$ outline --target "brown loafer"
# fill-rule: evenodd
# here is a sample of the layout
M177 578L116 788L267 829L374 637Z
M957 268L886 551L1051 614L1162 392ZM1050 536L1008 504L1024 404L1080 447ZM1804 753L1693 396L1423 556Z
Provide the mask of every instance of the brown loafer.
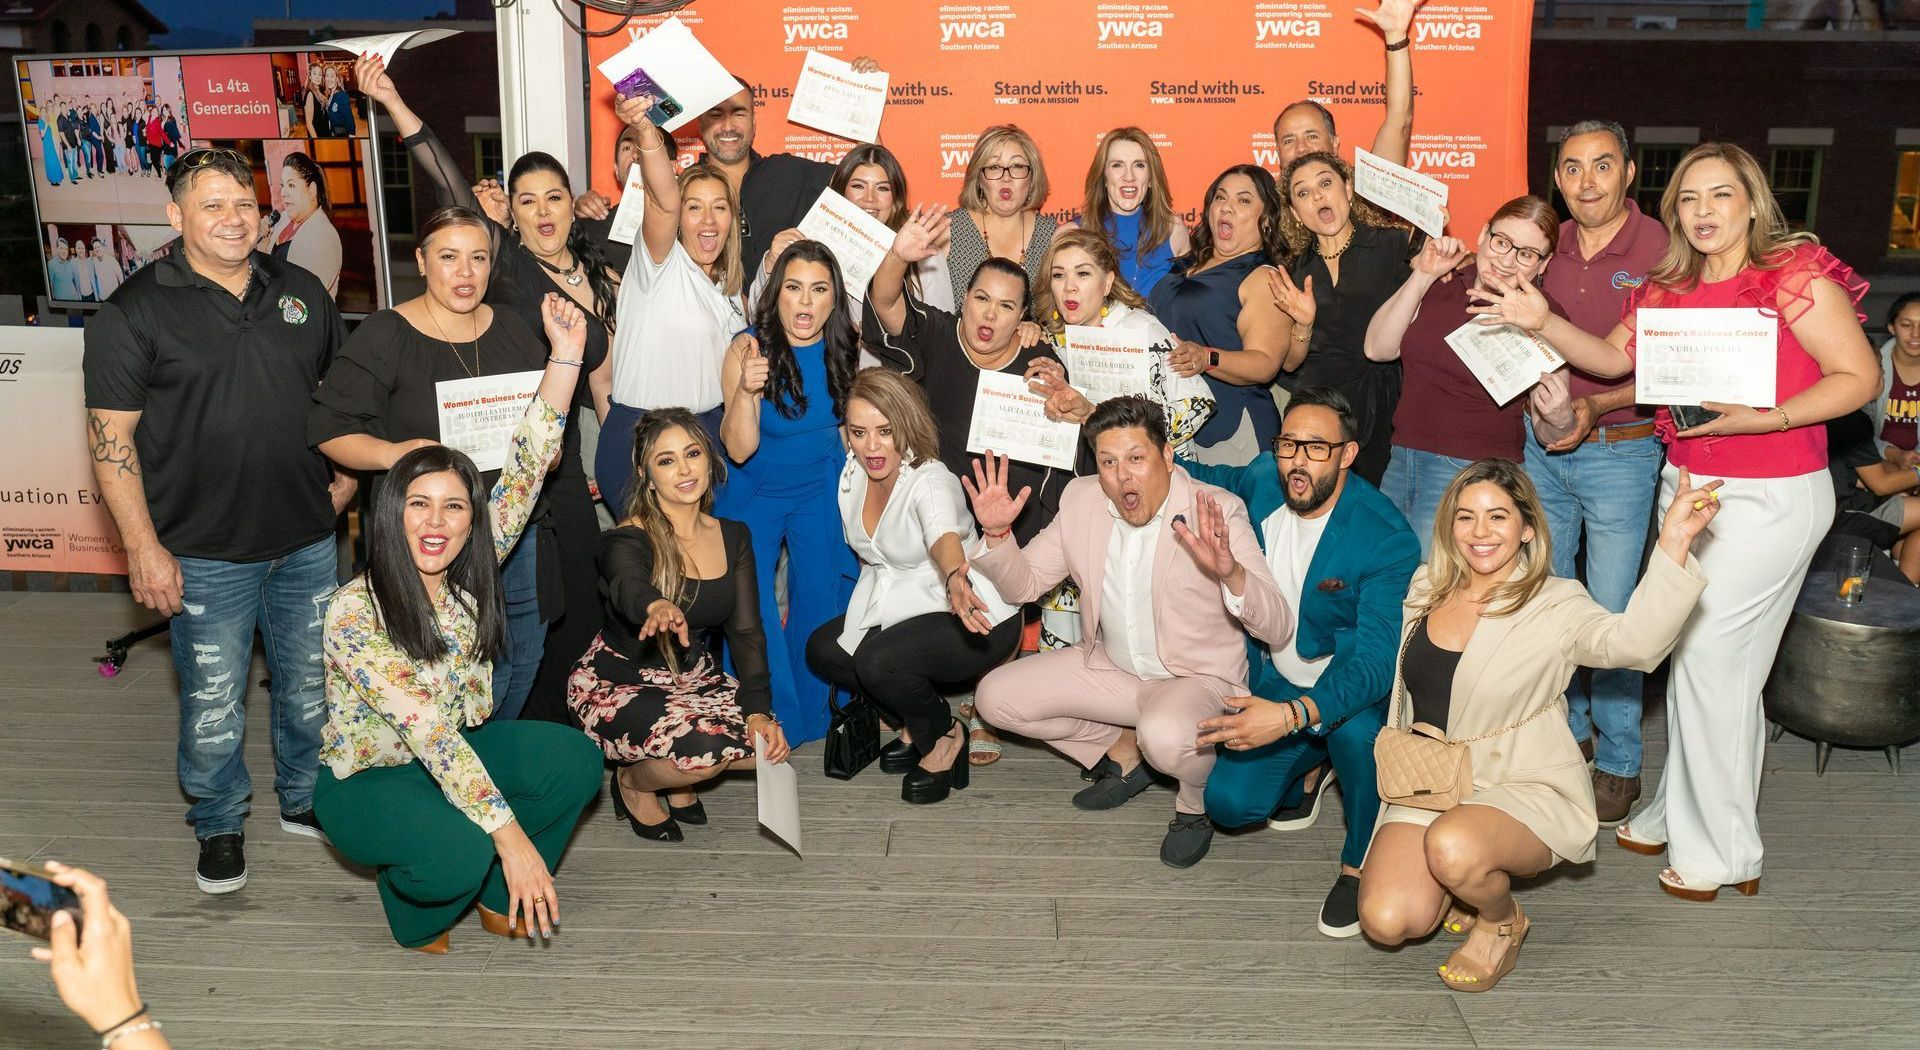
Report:
M520 928L514 927L508 917L476 903L476 907L483 929L487 932L503 938L516 939L530 939L530 930L524 927Z
M1633 804L1641 796L1641 782L1639 777L1621 777L1595 769L1592 779L1598 822L1602 827L1613 827L1626 819Z
M435 955L444 955L448 953L450 946L450 929L445 931L434 940L408 949L417 952Z

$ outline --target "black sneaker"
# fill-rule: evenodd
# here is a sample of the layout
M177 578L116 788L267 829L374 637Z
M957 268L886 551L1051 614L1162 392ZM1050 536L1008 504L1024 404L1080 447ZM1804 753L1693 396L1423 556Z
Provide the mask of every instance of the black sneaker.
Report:
M1316 824L1327 789L1336 778L1334 770L1328 765L1318 779L1314 788L1304 794L1300 804L1293 807L1277 808L1270 816L1268 823L1270 828L1280 831L1292 831L1308 829Z
M200 840L200 856L196 872L196 880L200 889L207 894L224 894L240 890L247 882L247 869L243 848L244 835L240 833L227 833Z
M310 810L298 815L290 815L283 812L280 816L280 826L285 832L317 839L321 842L331 844L329 840L322 829L314 812Z
M1342 939L1354 937L1361 932L1357 904L1359 885L1359 878L1342 872L1324 903L1318 921L1319 931L1329 937Z
M1168 866L1184 869L1197 863L1208 853L1215 829L1210 820L1203 814L1176 813L1162 844L1159 858Z
M1132 771L1123 775L1119 773L1117 764L1105 773L1091 786L1083 789L1073 796L1072 803L1078 809L1092 811L1108 810L1118 808L1148 788L1152 782L1152 772L1144 758Z

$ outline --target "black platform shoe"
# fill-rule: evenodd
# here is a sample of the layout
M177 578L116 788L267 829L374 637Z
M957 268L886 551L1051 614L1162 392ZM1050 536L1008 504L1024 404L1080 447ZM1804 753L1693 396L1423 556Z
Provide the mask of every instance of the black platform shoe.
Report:
M947 770L935 772L926 770L916 763L905 775L902 781L902 799L907 803L919 805L936 803L947 799L952 791L966 789L970 782L970 765L968 761L966 744L967 728L965 722L955 719L953 724L960 732L960 746L952 766Z
M920 756L914 746L904 739L898 737L881 749L878 756L878 767L882 773L896 774L906 772L917 764Z
M610 780L610 792L616 815L628 821L637 837L645 840L660 842L679 842L684 840L684 835L679 825L671 815L663 823L651 825L640 822L630 811L624 800L618 781L617 768Z

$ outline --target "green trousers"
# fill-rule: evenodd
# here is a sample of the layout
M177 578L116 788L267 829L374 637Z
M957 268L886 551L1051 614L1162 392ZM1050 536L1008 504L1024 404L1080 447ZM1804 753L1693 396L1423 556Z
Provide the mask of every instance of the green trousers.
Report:
M323 765L315 789L315 813L335 847L350 860L375 869L378 888L392 934L401 946L414 947L431 942L454 925L476 899L495 912L506 913L510 898L492 838L451 803L421 762L405 765L364 769L342 781ZM551 871L556 868L584 807L597 793L604 761L598 749L580 730L548 721L509 721L488 724L463 734Z

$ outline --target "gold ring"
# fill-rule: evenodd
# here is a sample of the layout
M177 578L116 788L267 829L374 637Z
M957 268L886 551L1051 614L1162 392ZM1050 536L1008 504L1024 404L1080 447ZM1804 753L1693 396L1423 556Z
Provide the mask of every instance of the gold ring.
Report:
M539 904L547 903L547 898L543 896L536 896L533 900L534 903Z

